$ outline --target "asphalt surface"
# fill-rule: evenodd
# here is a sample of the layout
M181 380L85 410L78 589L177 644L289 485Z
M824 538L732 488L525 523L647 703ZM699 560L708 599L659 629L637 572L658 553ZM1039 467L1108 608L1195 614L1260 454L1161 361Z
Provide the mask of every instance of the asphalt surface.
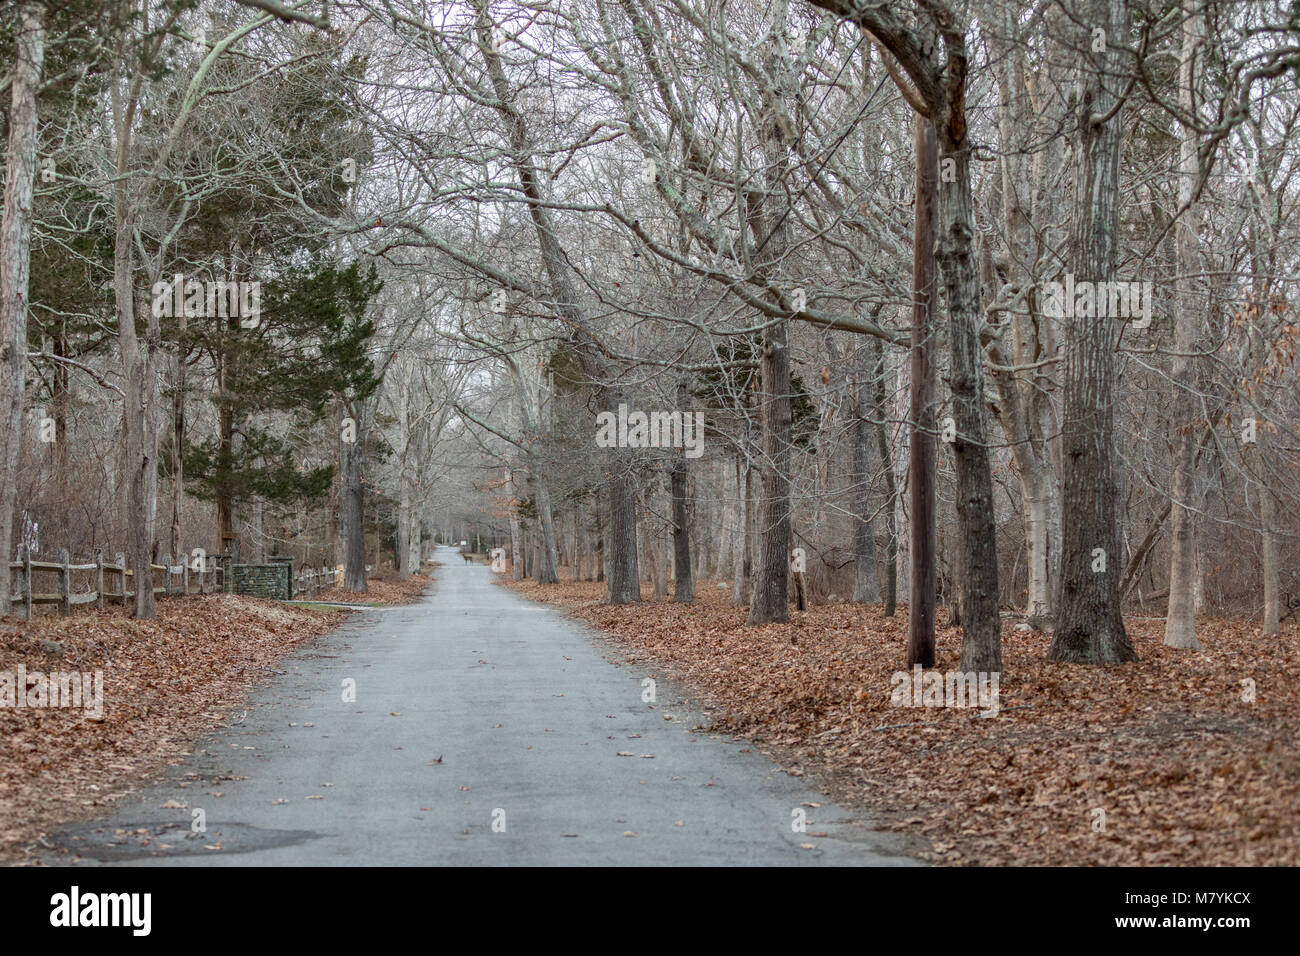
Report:
M285 661L283 674L253 694L244 717L212 735L156 783L119 801L114 817L55 834L56 844L77 855L51 854L47 862L101 865L912 865L893 836L870 830L743 741L690 730L701 722L668 682L656 681L654 703L643 700L645 672L610 659L596 636L559 612L524 600L493 583L493 571L443 548L436 584L416 606L367 610ZM345 701L347 681L355 682L355 701Z

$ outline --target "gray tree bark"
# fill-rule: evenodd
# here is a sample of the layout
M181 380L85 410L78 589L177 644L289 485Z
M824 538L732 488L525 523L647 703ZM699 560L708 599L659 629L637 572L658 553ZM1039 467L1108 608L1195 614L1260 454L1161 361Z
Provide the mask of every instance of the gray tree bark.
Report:
M1171 373L1174 395L1171 428L1172 447L1170 588L1164 644L1176 648L1202 650L1195 626L1197 582L1196 540L1197 488L1195 464L1198 443L1197 432L1196 369L1192 355L1198 336L1199 318L1204 302L1197 290L1201 268L1196 230L1200 209L1194 201L1194 189L1199 176L1198 143L1196 129L1183 122L1180 132L1180 153L1178 194L1181 216L1175 225L1176 267L1173 309L1174 345ZM1194 114L1199 51L1203 42L1203 17L1194 3L1184 5L1179 81L1179 107L1186 115Z
M895 614L897 595L897 573L899 544L896 517L898 495L893 456L888 431L887 397L885 383L885 356L883 346L879 339L871 339L875 357L874 414L879 424L875 427L878 454L886 487L886 506L885 517L887 538L883 585L884 616L891 617Z
M10 598L8 563L13 557L12 540L25 387L33 187L36 165L37 96L43 67L45 32L45 4L29 1L20 7L11 79L11 101L5 173L3 216L0 226L0 566L5 570L0 579L0 614L8 613Z
M1077 314L1088 309L1067 308L1064 386L1062 527L1064 536L1056 624L1048 654L1049 660L1088 663L1122 662L1137 659L1121 615L1119 581L1122 570L1117 506L1119 501L1114 430L1115 359L1118 325L1116 318ZM1076 282L1111 282L1115 275L1118 228L1118 166L1123 117L1116 98L1123 81L1123 59L1117 45L1129 32L1129 14L1126 0L1091 0L1079 8L1075 38L1081 57L1076 113L1078 120L1075 179L1075 215L1072 262ZM1105 52L1092 52L1092 29L1101 29L1108 40Z
M873 410L869 377L873 370L866 349L861 349L856 363L858 380L854 396L852 430L852 465L850 469L850 485L853 490L851 507L854 525L854 584L853 601L860 603L877 603L881 600L874 527L871 520L872 509L871 490L870 447L874 430L869 419Z

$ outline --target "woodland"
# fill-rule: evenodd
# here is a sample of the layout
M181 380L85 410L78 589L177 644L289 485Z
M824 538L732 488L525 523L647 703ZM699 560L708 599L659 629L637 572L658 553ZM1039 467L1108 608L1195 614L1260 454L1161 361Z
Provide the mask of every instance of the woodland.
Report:
M345 589L364 593L369 574L412 575L440 542L504 556L514 579L600 582L603 603L692 600L707 586L762 626L820 604L855 603L906 616L905 664L934 665L936 627L960 627L962 671L1001 672L1003 621L1045 638L1048 661L1105 664L1137 658L1124 618L1161 619L1164 645L1192 653L1206 646L1198 620L1217 615L1278 636L1300 590L1300 395L1295 367L1300 9L1294 2L1074 0L883 3L870 0L565 0L561 2L23 0L6 6L0 39L5 165L0 254L0 548L9 558L122 553L133 570L224 554L341 567ZM133 616L156 615L153 589L137 588Z

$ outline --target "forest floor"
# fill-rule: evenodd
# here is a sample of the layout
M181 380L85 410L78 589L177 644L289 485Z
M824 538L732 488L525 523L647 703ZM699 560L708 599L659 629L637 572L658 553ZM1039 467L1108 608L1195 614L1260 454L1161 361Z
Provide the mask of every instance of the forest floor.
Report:
M0 616L0 749L6 758L0 764L0 863L20 863L40 850L41 835L55 824L103 815L110 804L186 754L200 736L220 726L237 724L249 692L277 673L277 664L305 643L337 626L348 612L287 605L274 601L226 594L160 598L156 621L134 621L126 608L77 609L68 617L45 613L30 622ZM4 700L6 685L14 689L20 665L31 679L38 672L102 673L102 716L96 716L89 707L15 707ZM431 581L417 575L406 582L372 580L366 596L333 589L319 599L389 604L412 603Z
M714 582L699 582L695 604L602 605L605 584L564 582L549 586L501 579L522 596L563 608L612 637L622 653L672 679L724 713L710 729L748 738L793 773L814 775L817 787L842 805L870 813L874 826L925 840L917 855L941 865L1300 865L1300 622L1289 620L1279 638L1262 638L1258 624L1214 618L1197 622L1204 652L1177 651L1162 645L1164 619L1134 618L1126 622L1140 661L1102 667L1047 662L1048 634L1016 631L1017 619L1005 619L998 714L980 719L979 708L893 706L890 693L902 682L908 618L905 604L887 619L880 606L841 603L792 612L788 623L746 627L745 615ZM938 629L938 670L956 670L960 652L960 628Z

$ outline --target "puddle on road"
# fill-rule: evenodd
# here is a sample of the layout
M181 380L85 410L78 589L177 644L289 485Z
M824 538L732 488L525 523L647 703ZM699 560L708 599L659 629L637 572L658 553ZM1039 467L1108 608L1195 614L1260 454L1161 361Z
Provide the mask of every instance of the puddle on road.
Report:
M214 856L218 854L240 853L295 845L321 836L314 831L263 829L238 822L210 824L204 833L192 833L189 822L146 822L115 825L86 825L67 829L51 836L57 848L104 862L116 862L157 857L188 856Z

